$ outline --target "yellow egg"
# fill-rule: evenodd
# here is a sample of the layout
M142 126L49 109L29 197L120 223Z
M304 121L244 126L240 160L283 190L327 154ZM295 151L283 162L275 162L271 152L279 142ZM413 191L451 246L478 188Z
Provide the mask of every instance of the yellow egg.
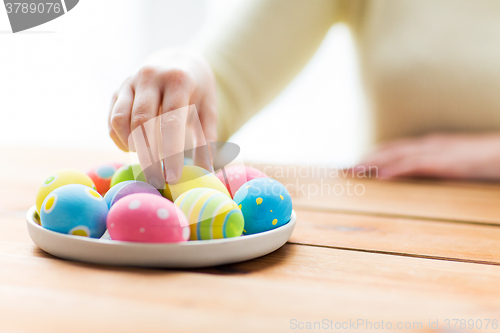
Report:
M94 183L89 176L82 172L75 170L67 169L57 171L57 172L46 178L41 186L38 191L36 199L36 205L37 211L39 214L43 202L50 192L64 185L73 184L79 184L87 186L95 189Z
M161 190L162 195L173 202L182 194L192 189L199 188L208 188L216 190L226 195L230 198L230 195L225 185L214 175L201 167L190 165L183 166L183 171L180 180L175 184L166 184L165 189Z

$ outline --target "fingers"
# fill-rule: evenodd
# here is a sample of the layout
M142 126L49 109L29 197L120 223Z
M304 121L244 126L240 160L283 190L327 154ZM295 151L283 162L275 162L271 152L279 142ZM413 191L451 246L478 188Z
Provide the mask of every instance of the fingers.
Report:
M213 173L213 157L215 152L211 150L210 142L216 142L217 138L217 133L216 129L217 123L217 117L215 103L204 103L201 107L202 109L197 112L194 109L190 121L190 126L193 130L194 144L195 147L193 156L194 164L199 166Z
M168 67L144 67L120 89L119 93L113 98L109 119L109 129L110 135L119 148L136 152L141 166L148 182L155 182L160 179L164 186L164 179L169 183L177 183L182 174L186 134L186 129L192 125L188 120L188 107L195 104L200 106L200 118L197 117L199 130L194 135L195 146L204 146L195 151L195 160L197 164L211 171L213 170L210 150L208 144L216 140L215 82L203 85L203 89L198 89L194 77L202 81L198 66L189 66L190 62L180 61L173 56ZM160 164L163 160L163 170ZM157 184L151 184L158 188Z
M453 141L448 140L447 136L437 135L429 135L421 138L414 138L397 140L383 145L378 150L371 154L366 158L356 167L352 170L359 172L363 169L370 172L371 175L375 175L382 179L386 179L400 177L450 177L455 171L456 167L449 164L447 159L450 154L450 143L453 145Z
M159 150L158 145L157 133L159 128L157 118L159 111L161 96L160 86L156 80L155 73L149 69L145 69L140 72L135 84L135 94L130 121L131 133L128 138L129 146L134 145L142 169L145 177L148 182L157 188L163 188L164 183L161 162L158 155Z
M120 91L111 110L109 118L110 136L120 149L127 151L130 150L134 151L134 147L130 147L128 143L128 138L130 134L130 123L132 108L134 100L134 92L132 88L129 84L125 84Z
M402 177L426 177L456 179L499 179L498 167L500 163L500 158L497 152L500 145L500 136L490 135L462 135L435 134L416 139L408 139L392 143L384 146L373 154L361 164L353 168L353 172L360 172L370 170L372 174L384 179Z
M443 161L438 160L432 155L422 155L418 156L408 156L386 166L379 171L379 178L385 179L403 177L442 177L451 178L452 174L449 165Z
M122 142L114 130L112 128L109 130L109 134L111 138L118 148L125 152L126 152L130 151L128 149Z
M403 140L385 145L375 151L374 153L370 154L364 158L362 164L381 167L388 164L392 163L401 158L410 155L414 155L424 153L429 151L428 145L420 140Z
M163 160L164 173L165 181L170 184L176 184L182 175L182 171L184 160L184 148L187 116L188 110L188 105L174 110L163 113L161 117L160 123L162 142L162 152L161 156Z
M111 117L113 109L118 97L117 93L113 95L109 111L108 118L108 131L111 138L118 148L128 153L128 149L119 138L118 136L112 127L111 122Z
M162 114L160 118L161 140L162 144L161 151L161 157L163 160L164 172L164 176L167 183L172 184L177 183L181 176L183 167L186 129L186 125L191 97L194 89L194 82L182 71L172 70L164 78L164 89L162 107Z
M365 173L369 171L371 175L375 175L381 178L391 178L394 170L392 168L396 165L403 165L406 163L403 161L409 157L416 157L434 153L439 154L443 148L444 142L436 136L425 136L427 137L418 138L402 139L387 143L383 145L374 152L365 157L360 164L353 168L354 172L359 173L364 171Z

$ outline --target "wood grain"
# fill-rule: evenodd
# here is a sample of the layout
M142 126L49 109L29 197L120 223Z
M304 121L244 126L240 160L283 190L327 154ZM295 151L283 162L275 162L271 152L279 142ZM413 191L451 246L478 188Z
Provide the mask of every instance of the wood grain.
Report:
M410 328L404 332L428 331L428 322L438 320L442 332L445 319L498 319L500 304L499 228L500 192L497 184L422 181L383 182L378 180L331 177L277 175L267 168L266 172L288 185L294 194L294 205L298 213L298 223L290 244L267 256L239 264L187 271L100 266L60 260L37 248L28 237L23 212L33 204L38 185L50 173L61 168L75 168L85 171L92 166L109 161L128 161L126 154L65 149L38 149L18 147L4 147L1 156L7 160L0 168L0 332L15 332L285 332L292 331L291 322L320 322L324 319L340 322L359 319L373 322L422 322L422 329ZM300 185L329 186L331 191L336 183L347 187L347 181L365 186L365 193L361 196L300 192ZM365 326L344 331L369 331Z
M258 164L253 164L269 175L283 183L289 190L292 195L294 207L327 211L355 213L360 214L402 217L415 217L436 220L493 224L500 224L500 188L498 184L493 184L466 182L462 184L458 182L440 181L420 181L412 180L384 181L368 178L344 177L341 170L301 166L266 166Z
M329 320L336 322L360 319L373 321L421 321L425 324L430 320L452 318L494 318L500 305L500 266L423 259L291 244L267 256L244 263L190 271L177 271L99 266L60 260L38 249L30 240L21 217L14 213L0 217L0 222L8 236L0 238L0 295L0 328L8 331L23 332L81 331L164 332L166 324L172 332L218 332L226 330L233 332L282 332L290 330L290 320L296 319L303 322ZM221 330L221 318L225 319Z
M429 319L442 321L447 318L494 318L498 313L500 267L363 253L295 245L287 245L271 255L245 263L191 272L107 267L89 265L48 258L32 257L30 249L21 250L16 254L0 254L0 262L5 272L0 277L0 321L3 329L15 331L53 332L58 331L86 332L90 331L151 332L191 332L195 331L212 332L282 332L290 330L290 320L319 322L325 319L336 321L362 320L393 322L406 321L428 323Z
M400 255L427 257L439 259L467 261L500 265L500 227L460 223L456 223L391 217L345 214L299 209L296 210L298 222L290 241L294 243L378 252Z

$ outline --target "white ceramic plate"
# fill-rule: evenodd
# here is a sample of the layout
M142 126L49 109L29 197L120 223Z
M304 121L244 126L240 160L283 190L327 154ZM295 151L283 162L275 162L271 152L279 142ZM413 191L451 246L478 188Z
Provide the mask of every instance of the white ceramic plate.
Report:
M42 227L35 222L35 205L27 211L27 223L29 234L35 244L45 251L57 257L65 259L98 264L152 267L179 268L189 268L213 266L234 263L253 259L271 253L285 244L291 235L296 223L296 215L293 210L290 222L273 230L257 234L224 239L193 241L176 244L156 244L115 241L108 239L104 236L100 239L69 235L51 231Z

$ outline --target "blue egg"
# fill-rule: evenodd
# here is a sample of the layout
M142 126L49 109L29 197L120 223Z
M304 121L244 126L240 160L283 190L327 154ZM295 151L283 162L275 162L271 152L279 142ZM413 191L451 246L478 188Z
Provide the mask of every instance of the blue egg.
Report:
M244 183L236 193L233 199L240 207L244 217L244 230L243 234L248 235L262 232L277 228L289 222L291 218L292 210L292 203L290 195L285 186L275 180L267 178L257 178Z
M90 237L95 238L100 238L104 233L106 229L106 219L108 211L108 206L100 194L93 189L83 185L77 184L63 185L51 192L45 199L42 204L40 215L42 226L50 230L66 234Z
M154 187L148 183L140 181L125 181L115 185L105 194L104 199L110 209L117 201L126 196L131 194L140 193L148 193L161 196L160 192Z

